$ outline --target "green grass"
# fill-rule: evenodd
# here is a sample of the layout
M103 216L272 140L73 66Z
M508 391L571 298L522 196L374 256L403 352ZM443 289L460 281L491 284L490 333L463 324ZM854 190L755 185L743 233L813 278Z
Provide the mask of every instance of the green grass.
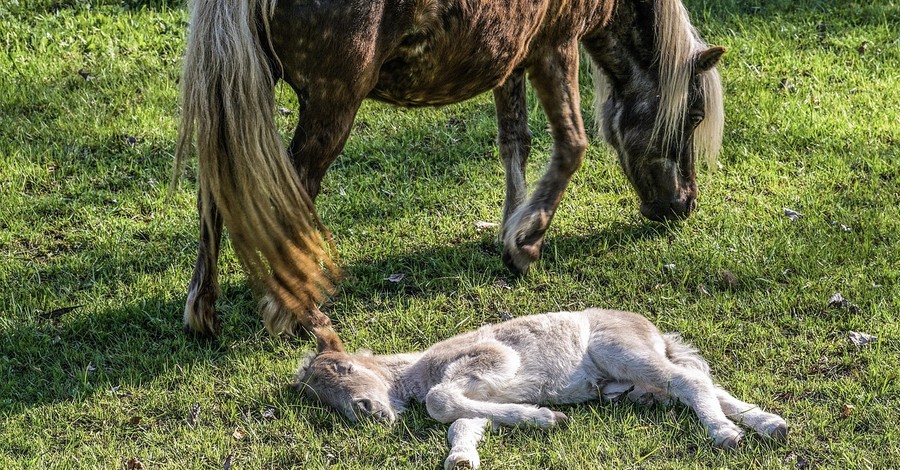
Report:
M327 178L318 209L337 240L346 279L327 309L348 346L386 353L417 348L510 315L601 305L643 312L665 330L678 330L707 356L720 383L738 396L784 416L792 429L787 443L774 444L752 436L735 452L714 451L695 417L684 409L594 403L564 408L573 424L550 433L510 428L488 436L480 449L485 468L752 467L895 467L900 459L900 346L900 106L900 3L882 0L873 2L694 0L687 4L707 40L730 47L721 69L726 90L726 132L720 172L700 176L700 211L682 224L663 226L640 219L636 199L609 149L597 141L570 187L548 237L544 258L526 278L514 281L501 265L494 231L476 231L475 221L499 221L503 181L489 96L446 108L408 111L366 102L355 131ZM229 247L221 260L224 330L220 341L198 342L181 334L181 310L197 247L194 179L166 200L178 113L177 92L187 15L181 6L160 1L10 0L0 9L0 160L0 468L121 468L134 456L150 468L222 468L229 455L234 468L436 468L446 456L445 429L417 406L392 429L351 425L334 413L299 397L286 386L309 341L273 339L264 333L247 282ZM552 149L543 114L532 112L530 126L537 138L528 173L534 181ZM846 339L850 330L878 335L877 343L858 349ZM828 298L839 291L859 309L828 309ZM294 107L288 89L279 87L279 106ZM294 116L281 116L278 125L289 136ZM795 223L783 216L784 207L804 213ZM187 420L195 403L201 405L196 426ZM399 284L384 280L392 273L406 274ZM841 415L844 403L855 406L849 418Z

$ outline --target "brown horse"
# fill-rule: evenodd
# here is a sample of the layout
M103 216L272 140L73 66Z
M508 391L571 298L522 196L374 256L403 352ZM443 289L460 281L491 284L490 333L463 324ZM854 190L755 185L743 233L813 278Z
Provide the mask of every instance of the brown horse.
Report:
M499 130L499 145L506 172L506 190L501 235L504 261L515 273L524 273L539 257L541 244L569 181L582 162L588 140L581 117L578 77L580 45L587 51L594 65L598 99L597 120L641 200L641 214L655 220L687 217L694 208L697 195L695 164L698 154L714 160L721 140L723 118L720 81L715 67L725 48L706 46L698 37L680 0L280 0L195 0L183 76L183 118L176 155L176 173L195 136L200 168L198 206L201 220L199 253L185 308L186 329L203 334L217 334L220 325L214 306L217 290L216 266L223 224L228 228L237 254L251 278L266 292L265 321L271 331L290 329L298 322L318 336L320 349L342 348L328 318L315 307L331 287L333 269L313 202L320 189L321 179L344 145L361 102L370 97L403 106L435 106L459 102L493 89ZM525 84L526 71L549 122L554 146L550 164L530 195L526 194L525 166L531 139L526 117ZM287 153L273 121L275 81L288 82L299 98L299 120Z

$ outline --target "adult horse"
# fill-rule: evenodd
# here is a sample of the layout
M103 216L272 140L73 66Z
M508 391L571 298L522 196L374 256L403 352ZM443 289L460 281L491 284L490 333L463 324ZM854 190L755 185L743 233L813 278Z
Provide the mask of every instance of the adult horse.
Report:
M597 119L641 201L641 214L656 220L686 217L694 209L697 192L694 165L698 155L715 158L721 138L723 118L720 83L715 67L725 49L706 46L695 33L681 0L194 0L183 78L183 117L176 156L176 173L195 136L199 162L200 250L185 306L185 329L202 334L217 334L220 325L214 306L218 289L216 267L223 223L228 228L236 253L253 281L267 294L262 313L270 332L292 328L298 321L318 338L320 348L341 348L328 318L315 307L331 287L333 268L313 204L325 172L342 149L361 101L372 98L404 106L436 106L462 101L493 89L499 130L499 145L507 176L502 228L503 259L513 272L523 273L539 257L541 244L570 178L580 165L588 142L581 116L578 79L580 44L596 66L597 96L602 97ZM551 160L531 194L527 195L524 170L530 147L524 79L526 71L549 122L554 144ZM273 121L275 81L288 82L299 98L299 120L287 153Z

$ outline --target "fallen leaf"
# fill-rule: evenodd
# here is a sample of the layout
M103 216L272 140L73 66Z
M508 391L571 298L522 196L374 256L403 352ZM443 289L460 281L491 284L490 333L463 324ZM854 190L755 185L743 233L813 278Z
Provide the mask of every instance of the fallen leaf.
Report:
M47 320L56 319L83 306L84 305L76 305L74 306L64 307L55 309L48 312L43 313L39 314L40 318Z
M868 41L864 41L858 46L857 50L860 56L864 55L868 47L869 43Z
M188 424L193 427L198 423L199 416L200 410L200 403L198 402L192 406L188 418Z
M132 457L125 461L125 468L129 470L142 470L146 468L142 462L136 457Z
M699 285L698 286L698 291L703 295L708 296L712 295L710 293L705 286L706 285L701 284Z
M292 114L292 111L289 109L284 107L280 107L276 109L278 113L283 116L288 116Z
M88 373L92 373L96 371L97 369L98 368L91 363L89 363L86 368L86 372Z
M271 420L277 419L276 414L276 412L274 408L267 408L267 409L263 411L262 416L264 419Z
M500 315L500 319L503 321L508 321L513 319L515 317L509 312L502 312Z
M142 420L142 416L132 416L129 420L129 424L132 425L136 426L140 424Z
M232 466L232 454L229 454L223 463L223 470L230 470Z
M723 271L721 275L722 276L722 280L725 286L729 289L733 290L737 288L739 283L737 276L733 272L727 271Z
M506 281L502 279L499 279L494 282L494 286L499 288L502 289L511 290L511 288Z
M673 271L676 267L677 266L673 263L671 263L663 265L663 268L668 271Z
M232 437L236 440L240 440L244 438L246 434L244 431L239 428L236 428L232 434Z
M877 340L877 336L859 332L849 331L848 335L848 339L852 342L858 347L864 346Z
M405 274L400 273L396 273L388 276L388 277L384 279L391 282L397 283L401 282L405 277Z
M78 73L84 80L88 81L92 81L95 77L91 75L92 74L88 71L84 69L79 69Z
M476 221L475 226L478 231L482 231L495 228L499 225L496 223L489 222L483 221Z
M847 300L839 293L834 293L830 298L827 304L829 308L841 309L842 308L847 308L853 313L859 313L861 309L857 305L852 303Z
M784 208L784 215L792 221L796 221L803 217L803 214L793 210L792 209Z
M842 415L845 417L850 417L853 412L855 408L852 404L847 404L845 403L842 407Z

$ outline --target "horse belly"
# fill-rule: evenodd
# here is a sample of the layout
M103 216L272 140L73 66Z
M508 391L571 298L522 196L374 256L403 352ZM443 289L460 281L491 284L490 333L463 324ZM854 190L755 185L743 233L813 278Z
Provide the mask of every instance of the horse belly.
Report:
M530 42L537 30L541 14L540 2L478 2L470 3L436 1L439 7L413 14L412 26L386 55L379 70L377 82L369 96L377 99L405 106L443 105L463 101L501 85L514 69L525 60Z

